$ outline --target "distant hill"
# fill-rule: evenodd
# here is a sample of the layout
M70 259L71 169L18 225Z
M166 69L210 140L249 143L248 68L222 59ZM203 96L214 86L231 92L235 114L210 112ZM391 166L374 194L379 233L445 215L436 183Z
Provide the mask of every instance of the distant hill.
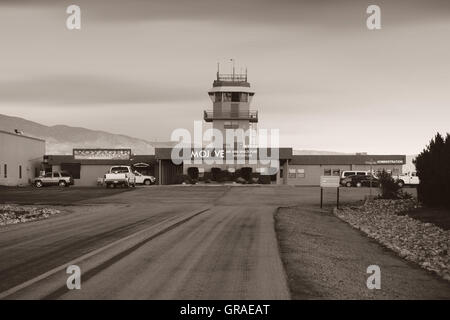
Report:
M0 128L1 130L14 132L15 128L23 131L24 135L40 138L46 140L46 154L72 154L72 148L131 148L134 154L154 154L154 147L169 146L173 144L170 142L151 142L123 135L94 130L78 127L72 127L64 125L47 126L21 118L8 116L0 114Z

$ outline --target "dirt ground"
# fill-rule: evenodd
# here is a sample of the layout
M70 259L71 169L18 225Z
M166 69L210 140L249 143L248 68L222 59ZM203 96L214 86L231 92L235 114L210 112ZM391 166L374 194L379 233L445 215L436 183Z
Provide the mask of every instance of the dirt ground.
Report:
M364 235L336 217L327 210L303 206L278 209L275 219L275 226L279 244L281 258L285 267L292 299L450 299L450 283L422 269L416 265L405 261L392 252ZM369 265L378 265L381 270L381 290L368 290L366 282L369 276L366 272Z

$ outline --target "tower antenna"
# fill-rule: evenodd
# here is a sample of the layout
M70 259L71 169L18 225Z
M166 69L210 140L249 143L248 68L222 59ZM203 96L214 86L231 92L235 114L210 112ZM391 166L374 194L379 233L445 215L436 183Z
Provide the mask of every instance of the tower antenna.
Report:
M233 58L229 60L232 62L232 81L234 81L235 77L235 62Z
M217 62L217 80L219 80L220 68L220 62Z

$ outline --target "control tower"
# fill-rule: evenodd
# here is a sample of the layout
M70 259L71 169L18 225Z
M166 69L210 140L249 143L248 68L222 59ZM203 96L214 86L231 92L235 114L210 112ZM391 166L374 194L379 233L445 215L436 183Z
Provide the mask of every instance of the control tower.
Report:
M258 112L250 108L251 101L254 94L247 79L247 73L235 74L233 66L233 72L230 74L220 74L218 69L217 76L213 83L213 87L208 93L213 103L213 110L204 110L204 118L205 122L212 122L213 128L221 131L225 141L226 138L226 129L241 129L245 132L251 128L256 131L256 125L258 121ZM254 142L254 137L245 138L244 147L251 146Z

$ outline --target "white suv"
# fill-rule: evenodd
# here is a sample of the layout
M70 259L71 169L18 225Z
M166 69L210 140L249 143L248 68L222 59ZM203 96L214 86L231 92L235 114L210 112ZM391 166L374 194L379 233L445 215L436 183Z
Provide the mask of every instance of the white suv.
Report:
M135 176L136 184L152 185L156 182L156 178L154 176L150 176L144 175L137 171L134 172Z

